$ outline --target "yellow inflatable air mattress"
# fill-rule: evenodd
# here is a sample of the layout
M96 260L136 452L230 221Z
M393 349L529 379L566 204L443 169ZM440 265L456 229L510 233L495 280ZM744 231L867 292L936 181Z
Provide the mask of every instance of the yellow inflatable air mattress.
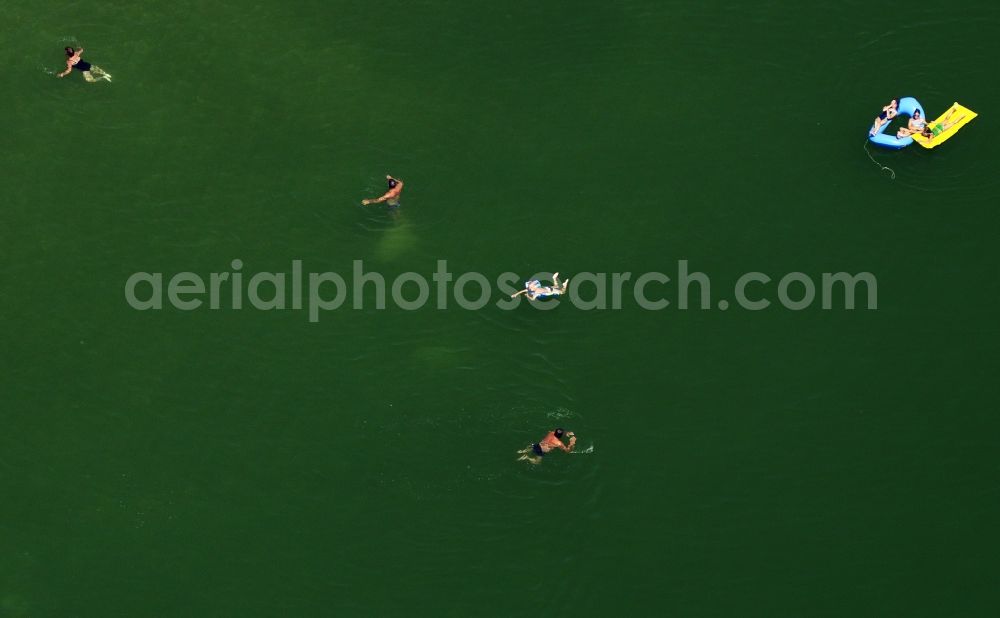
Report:
M931 149L947 141L965 125L978 115L974 112L956 102L946 112L933 121L926 124L933 134L928 138L921 134L913 134L913 139L922 147Z

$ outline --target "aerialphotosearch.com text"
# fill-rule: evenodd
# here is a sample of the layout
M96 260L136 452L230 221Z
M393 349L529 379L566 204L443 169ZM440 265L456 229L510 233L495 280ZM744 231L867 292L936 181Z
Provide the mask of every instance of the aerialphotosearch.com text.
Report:
M390 305L406 311L458 308L471 311L480 310L491 304L501 310L514 310L524 303L544 312L566 303L580 310L619 310L631 303L644 310L728 310L734 308L751 311L779 308L796 311L818 306L825 310L877 309L877 281L874 274L837 272L814 275L794 271L772 276L761 272L746 272L736 279L727 298L714 298L711 277L691 269L687 260L679 260L671 275L662 272L562 273L571 282L565 294L546 300L532 301L511 295L523 289L526 280L550 281L553 273L539 272L525 277L515 272L503 272L492 279L479 272L450 273L446 260L437 260L436 270L429 277L419 272L406 272L390 278L376 271L365 271L363 260L354 260L349 273L304 271L302 260L292 260L289 271L245 273L242 259L233 259L228 271L208 273L207 277L193 272L134 272L124 284L125 299L132 308L140 311L172 309L183 311L214 310L306 311L310 322L319 322L323 313L338 310L386 309Z

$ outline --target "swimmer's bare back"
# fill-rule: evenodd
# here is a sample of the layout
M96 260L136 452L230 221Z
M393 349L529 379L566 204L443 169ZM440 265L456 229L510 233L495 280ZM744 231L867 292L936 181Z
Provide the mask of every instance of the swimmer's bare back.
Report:
M102 79L109 82L112 81L112 76L96 65L92 65L88 62L82 59L83 48L74 49L70 47L65 47L67 57L65 70L57 74L57 77L62 78L71 73L74 69L80 71L86 81L92 83Z
M403 181L387 174L386 179L388 186L388 191L378 198L372 199L366 199L362 201L362 205L367 205L388 202L393 205L397 204L400 195L404 185Z
M82 47L75 50L67 47L66 50L67 53L66 66L65 70L57 74L57 77L62 78L71 73L75 65L77 65L82 59L81 57L84 50Z

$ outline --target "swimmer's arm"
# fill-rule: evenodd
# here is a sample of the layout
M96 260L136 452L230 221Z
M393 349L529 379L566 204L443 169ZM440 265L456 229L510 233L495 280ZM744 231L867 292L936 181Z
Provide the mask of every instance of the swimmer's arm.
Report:
M384 195L392 197L399 194L403 187L404 183L401 179L393 177L387 174L385 179L394 181L398 184Z
M62 78L69 74L72 70L71 66L67 64L67 68L63 71L57 74L56 73L57 77Z
M521 290L513 294L511 294L511 298L514 298L522 294L525 294L529 291L525 289L526 290Z
M366 199L362 201L362 205L366 205L382 203L393 197L390 191L378 198L372 199Z
M569 453L574 449L576 442L576 435L570 435L569 445L568 446L559 441L558 447L565 452Z

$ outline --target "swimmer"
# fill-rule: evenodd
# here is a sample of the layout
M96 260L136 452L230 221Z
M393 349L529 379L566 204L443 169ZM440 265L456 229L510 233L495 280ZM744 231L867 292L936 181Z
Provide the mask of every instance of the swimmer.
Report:
M561 450L567 453L572 452L575 446L577 440L574 432L566 432L561 428L557 428L547 434L538 442L534 443L518 452L522 456L516 461L527 461L533 464L539 464L545 455L555 449ZM561 441L564 434L569 437L569 442L568 446Z
M390 206L399 206L399 196L403 188L404 184L402 180L394 178L387 174L386 178L389 190L379 198L373 199L366 199L362 201L362 205L377 204L377 203L388 202Z
M923 132L926 125L920 109L915 109L912 116L908 122L907 127L901 127L897 133L897 138L904 138L919 133Z
M533 280L525 282L525 289L510 295L512 299L524 293L531 300L536 300L541 297L556 296L565 294L568 288L569 278L560 283L558 272L553 275L553 286L542 286L539 280Z
M898 115L898 99L892 99L890 103L882 108L882 112L875 118L870 134L873 137L881 126L889 122Z
M83 47L75 50L71 47L66 47L65 52L67 56L66 65L66 69L62 72L57 74L57 77L62 78L69 74L74 69L81 71L85 80L88 82L93 83L101 79L111 82L112 76L99 67L93 65L82 59Z

